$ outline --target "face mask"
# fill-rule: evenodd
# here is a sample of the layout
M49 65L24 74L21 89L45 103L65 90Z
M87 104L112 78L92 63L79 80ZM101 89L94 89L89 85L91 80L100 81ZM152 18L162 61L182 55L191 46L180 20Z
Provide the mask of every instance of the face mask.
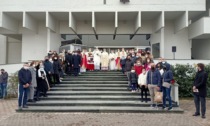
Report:
M164 64L166 62L161 62Z
M131 72L135 72L135 70L131 70Z
M142 63L139 62L136 64L140 65Z
M57 60L57 58L53 58L56 60Z
M26 66L24 66L24 70L25 68L26 70L30 68Z
M151 60L147 60L148 64L150 61Z
M155 70L155 67L153 66L150 68L153 70Z

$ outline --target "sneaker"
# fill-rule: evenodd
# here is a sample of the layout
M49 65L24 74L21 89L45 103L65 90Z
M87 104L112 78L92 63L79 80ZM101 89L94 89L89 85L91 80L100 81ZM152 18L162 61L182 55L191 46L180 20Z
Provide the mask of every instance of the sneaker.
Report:
M22 107L24 108L28 108L28 106L26 105L24 106Z
M18 110L22 110L22 106L21 108L19 105Z
M169 111L173 110L173 108L171 107L169 107L168 110Z
M163 105L162 110L166 110L166 107L164 106Z

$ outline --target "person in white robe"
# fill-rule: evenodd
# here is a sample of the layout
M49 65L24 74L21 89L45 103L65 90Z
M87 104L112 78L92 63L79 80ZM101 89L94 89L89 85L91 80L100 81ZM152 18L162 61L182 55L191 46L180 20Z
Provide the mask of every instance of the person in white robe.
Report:
M110 63L109 61L110 70L115 70L116 68L116 63L115 59L116 61L116 56L113 49L112 51L111 49L111 53L109 55L109 59Z
M120 59L121 59L128 56L127 55L127 54L125 50L124 49L123 47L122 50L120 53Z
M101 53L98 48L96 48L93 53L94 55L94 69L96 70L100 70L101 57Z
M102 54L101 55L101 69L104 70L108 70L109 62L109 55L107 51L105 50L107 49L104 49Z

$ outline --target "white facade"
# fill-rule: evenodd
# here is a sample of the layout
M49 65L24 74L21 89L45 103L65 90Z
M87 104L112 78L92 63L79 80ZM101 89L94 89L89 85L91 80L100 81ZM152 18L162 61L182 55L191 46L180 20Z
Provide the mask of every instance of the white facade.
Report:
M169 59L173 59L172 46L177 46L177 51L175 55L176 59L191 59L192 57L196 59L210 59L210 55L209 51L210 45L210 16L209 14L210 2L203 0L130 0L130 2L125 4L121 3L120 0L106 0L106 4L104 4L104 0L52 0L16 0L12 2L7 0L1 0L0 7L0 34L2 34L0 37L0 64L25 62L29 60L42 60L49 50L57 50L61 44L61 34L69 34L77 36L78 34L91 36L88 40L83 37L85 41L83 43L90 46L148 46L148 42L137 37L137 35L144 34L151 34L150 42L151 44L160 43L160 56ZM99 36L103 34L104 35L114 36L111 38L104 38ZM123 38L121 35L127 35L129 37ZM134 36L131 40L129 39L130 35ZM125 41L131 42L126 45ZM95 39L98 35L99 40ZM116 36L115 40L111 39Z

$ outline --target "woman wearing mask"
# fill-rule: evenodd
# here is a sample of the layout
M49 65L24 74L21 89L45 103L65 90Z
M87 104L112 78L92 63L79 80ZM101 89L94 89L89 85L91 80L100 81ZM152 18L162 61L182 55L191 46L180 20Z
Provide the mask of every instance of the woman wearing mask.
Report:
M37 86L37 82L36 78L37 80L36 75L36 70L35 66L36 68L35 63L34 61L30 63L29 71L31 72L32 77L32 81L30 86L29 87L28 98L28 102L35 102L34 99L34 95L35 89Z
M143 68L142 71L143 72L139 75L138 80L138 85L140 86L141 90L141 102L143 102L143 96L145 93L145 101L147 104L147 93L148 89L146 84L147 78L147 74L145 68Z
M47 91L50 89L46 75L46 73L44 69L44 65L41 63L39 65L38 73L38 77L37 81L38 79L37 84L37 100L39 100L40 92L42 92L44 97L47 97Z
M160 90L161 84L161 77L160 73L158 69L156 69L155 64L151 64L151 70L148 71L147 76L147 84L151 98L151 107L158 107L156 106L155 106L154 97L156 92Z
M150 58L146 58L146 62L144 66L147 72L148 71L151 69L152 60Z
M61 70L61 66L57 56L56 55L53 59L53 69L54 75L53 75L55 83L56 84L60 84L60 79L59 74Z

